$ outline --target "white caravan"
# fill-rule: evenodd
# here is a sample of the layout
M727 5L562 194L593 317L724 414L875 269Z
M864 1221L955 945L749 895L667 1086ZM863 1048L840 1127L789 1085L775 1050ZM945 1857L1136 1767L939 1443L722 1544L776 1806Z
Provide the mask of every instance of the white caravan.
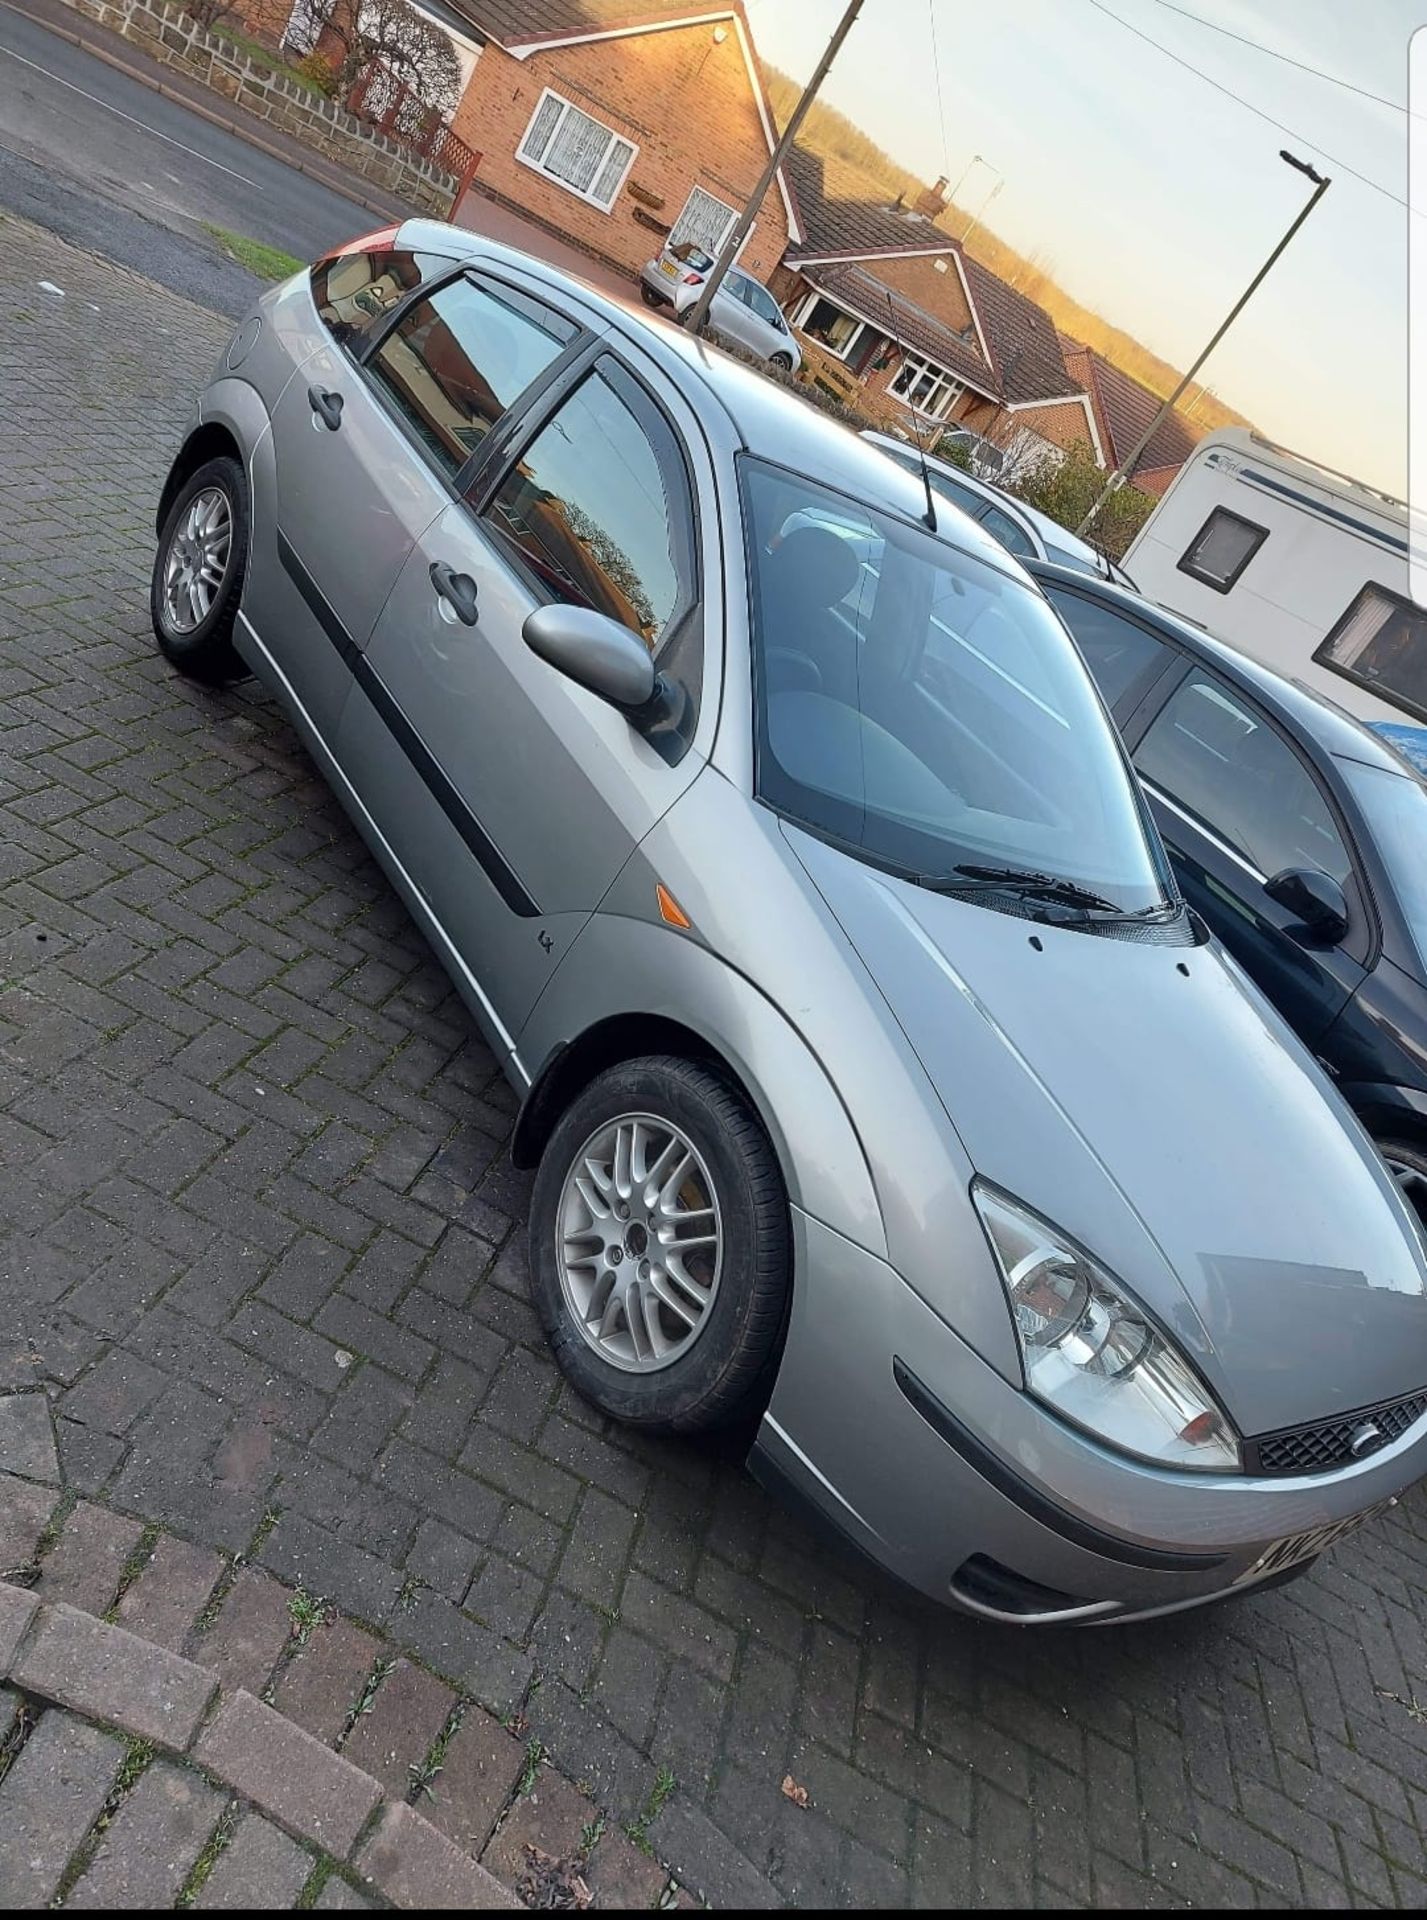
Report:
M1291 679L1298 680L1384 732L1427 770L1427 610L1410 599L1408 505L1237 427L1201 440L1130 547L1123 562L1143 593Z

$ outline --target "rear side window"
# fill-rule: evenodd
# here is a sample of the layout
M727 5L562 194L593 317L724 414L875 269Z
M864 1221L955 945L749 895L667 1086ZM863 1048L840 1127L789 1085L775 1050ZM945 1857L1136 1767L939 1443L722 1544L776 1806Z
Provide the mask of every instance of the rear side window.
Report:
M1082 595L1047 585L1047 595L1070 630L1108 706L1113 709L1141 696L1174 652L1138 624Z
M329 256L313 265L310 278L312 295L322 321L339 342L355 351L375 332L389 311L418 286L451 270L455 262L442 256L384 246L373 247L365 242L352 249Z
M535 436L485 508L483 520L534 577L547 598L600 611L631 628L653 651L693 599L693 510L687 475L672 429L633 381L607 362L579 385Z
M1034 557L1036 553L1035 545L1028 534L1012 516L993 506L988 508L981 516L982 526L1005 548L1014 555L1022 557Z
M1215 507L1178 563L1178 569L1221 593L1229 593L1268 536L1268 530L1222 507Z
M440 287L408 309L373 352L365 365L378 389L439 468L454 477L506 411L558 358L577 331L570 323L515 291L461 277Z

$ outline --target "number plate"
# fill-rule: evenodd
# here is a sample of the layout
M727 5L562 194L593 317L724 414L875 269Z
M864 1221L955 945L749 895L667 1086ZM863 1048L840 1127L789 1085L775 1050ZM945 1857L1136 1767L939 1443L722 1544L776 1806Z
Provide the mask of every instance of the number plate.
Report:
M677 278L679 270L675 263L667 261L660 262L660 270L666 277L673 278Z
M1279 1540L1266 1550L1252 1566L1239 1576L1235 1584L1256 1580L1281 1571L1324 1552L1396 1503L1390 1498L1360 1514Z

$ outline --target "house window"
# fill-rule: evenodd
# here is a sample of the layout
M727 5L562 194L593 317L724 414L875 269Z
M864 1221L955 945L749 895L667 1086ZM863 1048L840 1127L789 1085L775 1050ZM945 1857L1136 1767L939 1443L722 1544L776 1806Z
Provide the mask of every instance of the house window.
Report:
M935 419L943 419L955 401L965 390L961 383L934 363L918 355L907 354L890 387L891 393L922 414Z
M846 361L865 332L865 324L823 297L814 297L804 313L800 328L806 335L838 358Z
M1410 600L1370 582L1364 586L1313 656L1314 660L1416 717L1427 719L1427 614Z
M1215 507L1178 563L1178 568L1218 592L1228 594L1268 535L1268 530L1222 507Z
M682 212L670 231L668 245L690 243L700 248L713 259L717 258L738 216L738 211L696 185L692 190Z
M544 90L517 152L517 158L604 211L609 211L636 155L636 147L553 92Z

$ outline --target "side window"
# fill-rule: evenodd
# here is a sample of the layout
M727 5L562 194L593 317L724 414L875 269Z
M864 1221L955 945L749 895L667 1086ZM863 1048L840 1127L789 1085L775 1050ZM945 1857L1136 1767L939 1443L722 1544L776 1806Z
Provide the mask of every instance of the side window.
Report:
M1427 717L1427 616L1410 600L1370 582L1362 588L1312 657L1316 662L1373 691L1383 699L1416 716Z
M1048 597L1070 630L1108 706L1114 709L1132 695L1138 699L1168 661L1180 656L1144 628L1099 603L1055 586L1046 586Z
M1035 557L1036 549L1033 541L1025 530L1014 518L997 507L991 506L981 516L981 525L1013 555L1024 557Z
M986 500L972 488L963 485L938 471L932 470L932 490L975 519L980 519L986 507ZM912 471L920 473L920 462L913 451L907 456L898 456Z
M1298 756L1260 716L1217 680L1196 671L1177 690L1147 732L1134 756L1139 773L1219 836L1266 879L1290 868L1316 868L1347 884L1353 867L1327 800Z
M694 514L686 469L673 430L636 383L606 359L558 408L525 449L484 509L483 520L535 579L547 598L601 611L626 625L654 651L694 599Z
M316 262L310 273L311 294L323 322L339 343L355 351L377 330L387 313L409 293L425 281L450 271L456 262L443 256L385 247L373 248L363 245L351 250L344 250Z
M439 287L408 310L376 348L365 366L380 391L440 468L454 477L509 407L557 359L577 330L568 322L515 292L462 277Z
M1222 507L1215 507L1178 563L1178 568L1216 591L1228 594L1268 536L1268 530Z
M777 326L781 324L781 312L776 302L766 288L759 283L750 281L749 286L750 303L757 315L771 325Z

